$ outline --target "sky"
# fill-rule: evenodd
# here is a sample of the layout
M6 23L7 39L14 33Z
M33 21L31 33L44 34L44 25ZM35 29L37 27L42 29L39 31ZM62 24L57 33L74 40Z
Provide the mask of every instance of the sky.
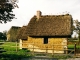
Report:
M59 15L68 13L72 15L73 20L77 20L76 19L80 21L80 0L19 0L18 4L19 8L15 8L13 11L13 13L16 15L14 16L18 19L14 19L10 22L5 23L7 24L0 24L0 32L2 32L6 30L8 31L11 27L12 26L18 26L22 27L24 25L28 25L29 22L31 18L35 15L36 15L36 11L40 10L42 13L42 15Z

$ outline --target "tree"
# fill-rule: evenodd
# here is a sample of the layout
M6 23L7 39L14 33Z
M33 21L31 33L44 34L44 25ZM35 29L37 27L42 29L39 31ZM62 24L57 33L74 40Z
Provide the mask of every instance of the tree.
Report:
M1 33L0 31L0 39L2 39L3 35L2 31Z
M18 8L18 5L16 4L17 0L0 0L0 23L7 23L7 21L12 21L13 18L15 18L15 13L14 15L12 10L16 7Z
M3 31L3 34L4 38L2 39L7 40L7 31L5 31L7 30Z
M5 34L1 32L0 33L0 40L6 40L7 38Z
M80 44L80 22L78 20L74 20L75 27L74 31L78 34L78 39Z

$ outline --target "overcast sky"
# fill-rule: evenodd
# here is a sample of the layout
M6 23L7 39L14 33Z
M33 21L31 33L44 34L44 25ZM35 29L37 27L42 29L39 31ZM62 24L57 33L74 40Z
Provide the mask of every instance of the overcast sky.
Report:
M36 11L39 10L42 12L42 15L49 15L53 14L51 15L60 14L64 14L68 13L71 14L74 20L78 19L80 22L80 0L19 0L19 4L18 2L19 8L17 8L13 10L16 16L14 16L18 19L13 19L12 21L5 24L0 24L0 32L3 32L4 30L8 30L12 27L10 26L20 26L20 27L24 25L27 25L32 17L35 15L36 15Z

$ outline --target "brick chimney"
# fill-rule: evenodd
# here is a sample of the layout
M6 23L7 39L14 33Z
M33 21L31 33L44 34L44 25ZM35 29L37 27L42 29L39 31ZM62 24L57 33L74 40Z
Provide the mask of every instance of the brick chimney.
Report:
M37 11L37 16L36 14L37 18L38 20L40 18L42 13L40 12L42 11Z

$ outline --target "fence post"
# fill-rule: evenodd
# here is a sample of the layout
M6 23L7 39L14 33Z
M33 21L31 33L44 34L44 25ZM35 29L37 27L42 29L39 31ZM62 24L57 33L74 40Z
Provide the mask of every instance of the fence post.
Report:
M68 51L66 46L65 44L64 50L64 54L68 54Z
M46 56L48 52L48 46L46 44Z
M74 56L76 56L76 44L75 42L74 51Z
M33 56L34 54L34 42L33 44Z
M18 50L18 42L16 40L16 53Z
M54 53L54 45L52 45L52 56Z

